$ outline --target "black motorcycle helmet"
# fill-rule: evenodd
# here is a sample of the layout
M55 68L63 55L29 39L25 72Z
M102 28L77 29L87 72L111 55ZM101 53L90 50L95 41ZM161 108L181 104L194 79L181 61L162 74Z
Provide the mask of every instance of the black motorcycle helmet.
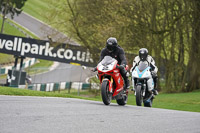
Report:
M108 39L106 43L106 48L107 48L109 52L113 52L116 48L118 44L117 43L117 39L113 37L112 37L108 38Z
M139 56L141 61L145 61L147 58L148 54L148 50L145 48L141 48L139 51Z

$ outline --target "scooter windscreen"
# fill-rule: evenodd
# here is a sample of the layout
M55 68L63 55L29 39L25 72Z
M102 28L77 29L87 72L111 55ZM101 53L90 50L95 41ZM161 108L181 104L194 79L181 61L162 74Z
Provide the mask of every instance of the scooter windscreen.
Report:
M146 63L142 62L138 65L139 72L140 71L144 71L148 66Z
M105 56L103 60L101 62L102 65L105 66L106 66L114 62L116 59L113 58L109 56Z
M113 69L117 61L117 60L109 56L105 56L103 60L99 63L97 69L100 71L105 72L109 71Z

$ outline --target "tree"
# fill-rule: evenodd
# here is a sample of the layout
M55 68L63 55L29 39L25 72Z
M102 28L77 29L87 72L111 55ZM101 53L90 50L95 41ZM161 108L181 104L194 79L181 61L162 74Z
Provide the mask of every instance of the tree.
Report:
M185 91L190 91L194 90L198 88L200 88L200 70L199 72L200 64L199 60L200 58L200 18L200 1L198 0L191 0L190 2L192 10L192 23L191 21L192 29L192 41L190 51L189 63L187 73L188 71L188 77L189 75L187 90Z
M1 34L3 31L4 24L6 17L7 13L8 14L12 15L11 16L12 19L16 13L18 15L22 12L22 8L27 0L0 0L0 12L4 15L2 16L3 20L1 30Z
M117 38L120 44L124 49L126 53L133 53L137 54L139 49L143 47L149 48L149 53L155 57L156 63L160 70L159 77L163 77L165 82L163 82L165 90L169 92L186 91L191 91L200 88L200 71L198 71L200 64L198 60L200 57L200 18L200 1L198 0L143 0L92 0L64 0L66 1L59 6L63 6L63 10L54 11L53 14L62 14L62 21L60 18L58 22L53 22L57 27L58 25L62 31L65 26L65 31L74 38L89 49L101 49L105 46L105 42L108 37L113 36ZM50 14L51 20L56 17L54 15ZM132 57L129 62L132 62L134 57ZM100 52L92 52L97 55Z

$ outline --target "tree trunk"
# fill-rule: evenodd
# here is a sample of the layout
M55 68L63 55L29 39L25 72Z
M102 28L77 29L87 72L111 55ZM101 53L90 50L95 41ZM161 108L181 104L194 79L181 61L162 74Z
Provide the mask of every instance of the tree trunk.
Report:
M2 15L3 19L1 29L1 33L3 33L4 25L6 18L7 10L8 2L10 1L7 1L6 5L5 3L5 8L3 12L3 17Z
M192 36L192 43L190 51L190 55L188 69L188 73L189 79L187 89L187 91L192 91L200 88L200 70L199 72L200 64L199 60L200 58L200 18L200 1L198 0L193 0L192 3L193 8L192 6L193 11L192 13L193 17L192 26L193 31Z

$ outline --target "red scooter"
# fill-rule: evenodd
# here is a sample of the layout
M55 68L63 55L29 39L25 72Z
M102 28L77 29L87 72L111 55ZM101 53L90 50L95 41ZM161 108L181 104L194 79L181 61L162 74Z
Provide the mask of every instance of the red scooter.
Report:
M103 102L105 105L109 105L111 102L111 100L116 100L119 105L124 105L127 103L128 95L128 90L126 91L124 91L124 81L120 73L120 67L117 63L119 62L117 60L109 56L105 56L103 60L99 63L97 67L98 73L98 77L100 81L101 85L101 93ZM126 71L128 68L128 66L126 66Z

